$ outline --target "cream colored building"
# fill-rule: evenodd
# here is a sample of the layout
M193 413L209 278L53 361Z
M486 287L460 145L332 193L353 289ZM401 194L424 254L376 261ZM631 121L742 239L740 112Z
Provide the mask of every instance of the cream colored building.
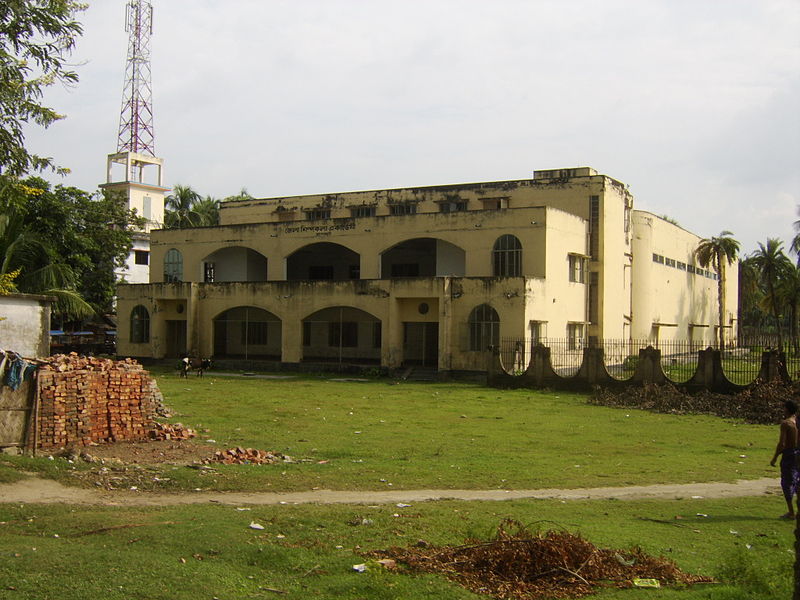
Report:
M659 336L687 331L711 342L716 312L716 282L652 262L654 253L687 262L700 238L652 215L633 210L633 198L623 183L585 167L534 172L533 179L224 202L218 227L152 231L150 285L121 285L118 290L119 354L162 359L187 353L220 359L271 360L287 363L336 362L386 366L421 365L445 371L485 371L487 347L506 339L524 339L526 345L546 338L563 338L575 351L593 340ZM729 283L728 304L736 306L735 286ZM637 283L637 277L647 278L647 290Z
M126 151L108 155L106 183L99 185L101 189L121 195L127 202L127 208L135 211L138 216L145 219L144 227L133 234L133 246L125 265L115 272L118 279L130 283L148 283L150 279L150 231L163 227L165 196L169 189L163 186L163 159Z

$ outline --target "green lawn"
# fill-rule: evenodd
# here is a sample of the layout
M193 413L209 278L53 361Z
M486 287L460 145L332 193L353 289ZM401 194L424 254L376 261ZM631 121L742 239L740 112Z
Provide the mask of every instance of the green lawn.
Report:
M209 450L242 446L282 452L304 462L274 466L227 466L212 473L166 466L147 481L137 480L136 485L148 489L267 490L296 491L318 487L334 489L502 488L513 489L723 481L777 475L768 465L775 439L773 428L739 423L708 416L656 414L637 410L623 410L587 405L581 395L524 390L499 390L466 383L443 384L334 381L326 377L274 380L222 377L181 379L171 372L162 372L156 377L176 420L198 430ZM0 460L0 479L12 477L7 471L25 468L77 484L68 473L88 467L43 459L8 458Z
M673 558L686 571L718 577L723 583L681 589L602 591L600 600L673 599L677 600L790 598L792 524L775 520L776 500L752 499L621 502L617 501L443 502L422 503L403 508L393 506L286 506L252 507L247 512L224 506L186 506L149 509L0 505L0 598L20 600L82 600L86 598L168 600L285 598L376 599L462 599L482 597L466 592L440 576L382 572L354 573L351 567L366 560L360 553L425 540L434 544L460 544L468 537L488 538L502 518L509 517L542 529L564 527L603 547L626 548L637 545L652 554ZM373 521L368 525L349 525L363 517ZM248 528L253 521L266 527L260 531Z
M424 540L437 544L458 544L468 537L488 538L502 518L579 532L598 545L626 548L634 545L674 559L686 571L718 577L723 583L678 590L606 590L599 599L754 599L790 597L793 525L774 518L785 509L779 496L727 500L431 502L400 509L395 506L263 506L244 511L222 506L94 507L0 505L0 599L236 599L240 598L445 599L479 598L436 576L376 572L357 574L350 567L365 560L359 553ZM307 462L267 466L218 466L211 473L176 466L134 470L140 490L305 490L315 487L338 489L490 488L510 489L720 481L778 475L768 466L777 429L705 416L655 414L587 405L583 396L522 390L502 391L464 383L440 384L334 381L322 376L281 380L217 377L182 380L169 371L155 373L168 405L177 413L171 418L201 431L209 450L240 445L284 452ZM97 467L46 458L1 457L0 481L9 481L31 472L77 484L74 473ZM362 516L374 522L366 527L347 524ZM263 532L248 528L251 520L265 525Z

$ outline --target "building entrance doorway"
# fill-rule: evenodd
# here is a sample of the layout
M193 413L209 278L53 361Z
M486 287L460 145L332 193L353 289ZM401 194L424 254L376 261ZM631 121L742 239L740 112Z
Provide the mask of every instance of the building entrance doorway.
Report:
M438 342L439 324L435 322L403 322L403 365L417 365L434 368L438 366Z
M187 336L187 322L184 320L166 320L166 356L169 358L181 357L185 355L187 346L186 340Z

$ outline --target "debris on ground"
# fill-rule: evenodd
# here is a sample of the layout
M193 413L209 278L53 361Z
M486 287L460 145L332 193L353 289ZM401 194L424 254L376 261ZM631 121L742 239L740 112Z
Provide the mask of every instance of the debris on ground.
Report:
M184 426L180 423L171 424L155 422L149 433L150 439L157 440L187 440L196 437L196 432L192 429Z
M600 587L631 588L638 581L656 582L660 585L711 583L712 578L684 573L671 560L649 556L638 547L627 550L601 549L578 535L564 531L549 531L545 533L533 533L517 521L505 520L500 524L495 538L487 542L472 540L461 546L445 546L417 545L407 548L394 547L387 550L369 553L370 558L391 558L412 571L443 574L449 579L478 594L488 594L504 600L530 600L548 598L578 598L592 594Z
M620 390L597 389L588 401L593 404L614 407L633 407L656 412L677 414L694 413L708 414L723 417L740 419L753 424L776 424L783 418L783 402L800 391L800 382L789 384L775 382L755 385L733 395L727 395L705 391L689 394L670 384L646 384L640 387L632 387Z
M236 447L231 449L219 451L215 452L213 456L203 462L207 464L214 462L226 464L267 464L290 463L295 462L293 458L282 453L249 448Z

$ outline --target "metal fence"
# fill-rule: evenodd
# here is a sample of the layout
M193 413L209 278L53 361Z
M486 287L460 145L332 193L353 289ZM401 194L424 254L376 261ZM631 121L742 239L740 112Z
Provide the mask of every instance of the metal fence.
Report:
M673 382L680 383L687 381L695 374L698 364L698 352L707 348L709 344L692 340L660 340L604 339L591 342L592 347L603 348L607 372L616 379L625 380L632 376L637 366L639 350L651 346L661 351L661 365L666 376ZM580 369L583 359L583 349L591 344L583 338L503 338L500 343L500 353L503 366L508 373L520 375L528 367L534 346L540 344L550 349L551 365L555 372L564 377L574 376ZM746 385L754 381L759 374L763 352L777 348L777 340L772 336L741 336L735 340L726 341L726 346L721 354L723 370L726 376L733 384ZM800 380L800 352L793 344L784 342L783 347L786 358L786 367L792 381Z

